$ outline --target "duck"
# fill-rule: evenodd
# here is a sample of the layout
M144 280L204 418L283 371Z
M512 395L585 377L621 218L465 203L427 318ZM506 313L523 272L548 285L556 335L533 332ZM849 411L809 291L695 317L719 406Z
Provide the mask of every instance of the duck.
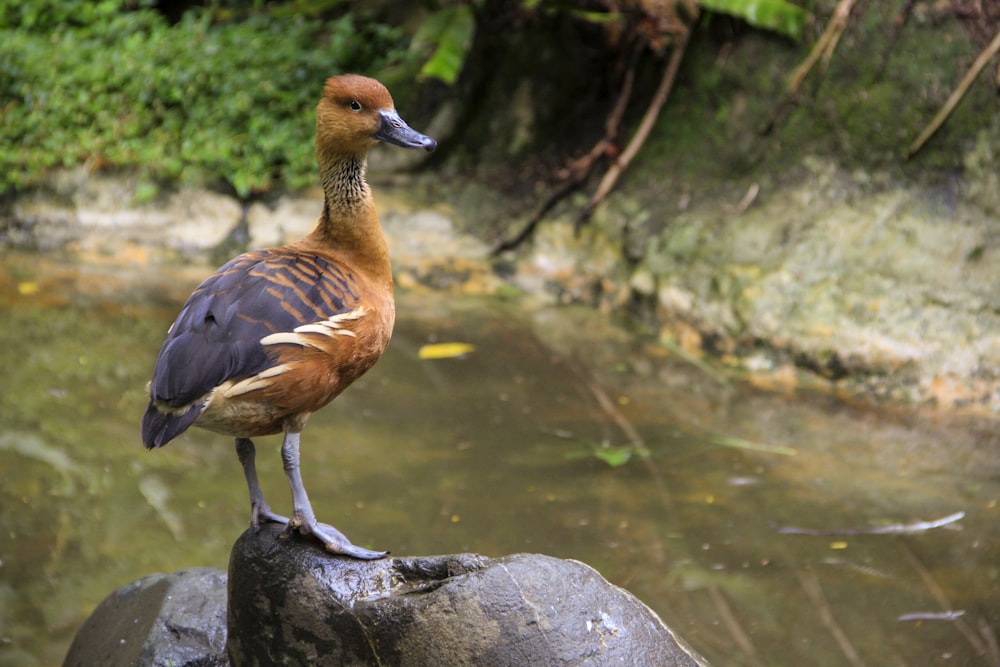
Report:
M323 194L323 207L316 226L306 237L285 246L251 251L237 256L203 281L187 299L166 335L154 365L141 427L142 441L147 449L162 447L193 426L233 438L250 496L252 528L269 521L286 525L284 533L315 537L331 553L368 560L384 557L388 552L358 547L332 525L318 522L305 488L300 467L300 436L311 415L328 404L373 366L388 346L395 319L393 283L389 254L367 178L367 150L381 142L409 149L436 150L437 141L411 128L400 116L386 87L377 80L357 74L341 74L326 80L316 111L315 151ZM274 512L265 500L256 470L254 437L282 434L281 457L293 499L289 518Z

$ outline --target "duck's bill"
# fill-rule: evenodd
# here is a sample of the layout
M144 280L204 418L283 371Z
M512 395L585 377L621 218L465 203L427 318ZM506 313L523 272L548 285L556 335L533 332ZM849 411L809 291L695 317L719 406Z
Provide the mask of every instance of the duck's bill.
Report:
M405 148L419 149L421 148L429 152L433 151L438 143L432 138L414 130L404 122L395 110L391 111L379 111L381 121L380 126L373 138Z

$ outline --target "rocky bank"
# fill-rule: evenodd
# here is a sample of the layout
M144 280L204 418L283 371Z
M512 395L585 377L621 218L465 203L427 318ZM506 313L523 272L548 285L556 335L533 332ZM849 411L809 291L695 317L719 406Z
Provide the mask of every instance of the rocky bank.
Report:
M574 234L569 213L544 221L528 244L498 257L490 256L491 239L477 233L476 216L503 216L504 200L494 192L475 200L482 184L456 184L454 198L443 187L416 180L375 183L376 193L399 284L404 289L428 288L470 293L523 293L547 303L587 303L610 314L627 316L676 352L710 360L720 368L768 388L784 390L808 387L867 402L896 405L925 405L991 414L1000 411L1000 263L996 217L981 202L947 189L927 190L884 175L845 171L829 160L809 158L787 179L752 183L754 200L703 197L666 205L626 191L603 204L581 235ZM301 237L312 228L322 201L316 192L290 194L248 205L205 188L164 192L151 202L135 203L139 185L134 177L68 172L9 203L0 224L6 244L68 255L79 261L217 264L245 248L274 245Z

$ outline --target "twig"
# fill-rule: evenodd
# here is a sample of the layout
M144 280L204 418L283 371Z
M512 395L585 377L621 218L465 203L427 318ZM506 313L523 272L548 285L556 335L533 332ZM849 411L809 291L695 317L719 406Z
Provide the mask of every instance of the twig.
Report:
M825 557L821 562L828 565L835 566L841 566L869 576L885 579L894 579L894 576L885 571L865 563L836 557Z
M1000 649L995 632L988 624L984 618L979 618L977 623L980 634L988 647L991 664L995 667L1000 667Z
M895 45L912 15L916 0L906 0L904 5L893 21L892 30L886 44L878 74L879 78L883 76L888 64L890 55Z
M793 72L786 87L786 92L785 96L772 115L771 119L765 127L762 133L767 134L772 131L785 110L794 105L798 98L801 86L818 61L822 58L824 71L832 58L841 37L846 28L855 0L839 0L837 5L826 28L814 45L808 56Z
M583 178L578 179L573 178L566 181L554 192L550 196L517 234L511 238L499 241L489 252L494 256L517 247L530 237L539 223L545 216L561 199L580 186L583 182Z
M666 101L675 81L692 29L686 25L680 28L660 84L635 133L623 152L611 165L603 177L594 194L578 215L574 227L578 231L590 216L595 208L612 189L620 176L641 148L657 120L659 113Z
M901 614L897 618L897 622L949 621L954 621L965 614L965 610L949 610L941 612L914 612Z
M819 530L802 528L791 526L777 527L776 532L783 534L822 535L868 535L891 534L905 534L921 532L953 523L964 518L965 513L962 511L931 521L918 521L905 524L894 524L867 528Z
M754 182L749 187L747 191L738 203L736 207L736 212L740 214L744 213L753 203L756 199L759 193L760 187L758 183Z
M734 641L744 653L751 665L761 665L754 646L749 636L738 621L728 603L716 585L709 585L708 591L718 610L722 621Z
M587 154L570 162L562 172L563 182L546 200L524 226L518 234L511 238L497 243L491 251L493 256L517 247L531 236L539 223L558 202L585 182L597 161L612 150L619 131L621 121L632 95L637 58L641 48L641 42L635 48L625 73L621 89L614 105L605 122L605 135L599 139Z
M933 119L910 145L905 157L908 159L918 152L929 139L940 127L952 112L986 64L1000 51L1000 32L998 32L987 46L979 55L968 70L960 83Z
M909 561L911 565L917 572L923 582L942 609L947 610L953 608L944 591L937 583L931 574L904 541L900 540L898 543L901 550ZM988 651L987 646L984 642L961 617L955 619L954 625L979 655L986 655Z
M803 589L816 607L821 620L830 632L847 659L855 667L864 667L864 663L843 630L836 621L829 605L824 595L818 578L812 570L799 570L797 574Z
M632 95L636 69L639 55L645 43L639 39L633 46L633 51L629 59L624 76L621 90L614 106L605 123L605 137L608 142L613 141L618 135L621 121Z
M652 454L642 438L631 423L614 404L603 389L593 382L589 382L586 384L602 409L619 427L630 441L634 449L640 456L647 457Z
M719 383L728 383L729 379L724 374L707 362L693 353L685 349L680 345L665 339L661 345L670 352L681 360L693 366L710 378Z
M586 384L602 409L618 426L630 441L634 450L640 457L650 472L651 476L667 512L674 514L675 507L672 500L672 496L660 470L653 458L651 452L641 436L624 414L618 409L600 386L593 382L587 380Z
M796 94L806 78L821 56L825 67L830 61L842 34L846 28L855 0L839 0L832 15L829 23L807 58L793 73L787 88L789 96Z

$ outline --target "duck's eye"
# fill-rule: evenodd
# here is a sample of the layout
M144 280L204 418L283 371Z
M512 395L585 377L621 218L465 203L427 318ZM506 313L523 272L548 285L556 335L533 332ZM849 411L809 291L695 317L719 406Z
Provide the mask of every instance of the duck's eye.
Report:
M352 100L350 103L350 108L354 111L359 111L363 108L362 107L361 103L356 100Z

